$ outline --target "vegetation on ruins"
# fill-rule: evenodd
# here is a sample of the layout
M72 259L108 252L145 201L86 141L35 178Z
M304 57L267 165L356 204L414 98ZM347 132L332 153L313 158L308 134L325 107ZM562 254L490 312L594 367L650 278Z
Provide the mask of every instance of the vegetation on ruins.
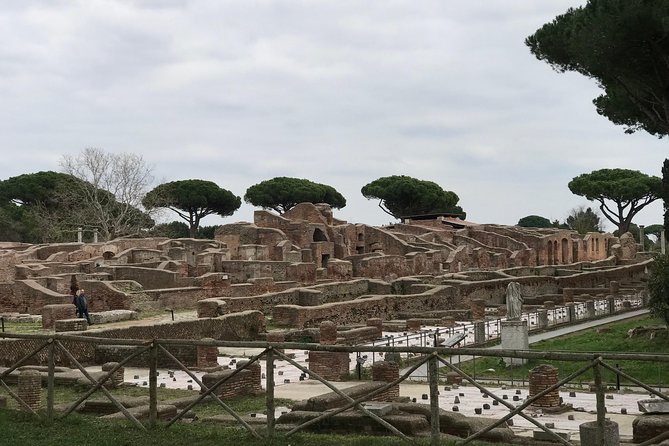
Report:
M142 228L150 227L153 223L150 217L135 207L128 208L118 202L112 194L103 190L93 192L94 186L86 181L68 174L49 171L19 175L0 182L0 235L3 240L37 243L71 241L75 239L75 233L78 227L90 229L103 227L99 220L101 213L86 201L81 191L90 191L89 196L96 195L99 199L98 205L105 208L106 216L111 220L103 225L109 228L116 221L116 235L124 235L136 232Z
M151 172L152 168L144 161L141 155L126 153L109 153L97 148L86 148L76 156L64 155L61 160L61 167L66 173L84 181L75 184L73 191L78 196L79 207L86 208L88 215L87 226L92 226L98 229L103 240L109 240L117 237L136 233L141 229L147 228L153 225L153 221L140 211L142 198L153 179Z
M299 203L305 202L314 203L328 203L332 208L340 209L346 206L346 199L332 186L313 182L306 179L287 177L276 177L269 180L263 181L248 188L244 196L245 202L266 209L271 209L281 214L287 211Z
M184 238L190 238L190 232L189 227L184 221L174 221L167 223L156 224L147 234L152 237L164 237L173 239ZM199 226L197 230L194 238L203 239L214 239L215 231L218 226Z
M549 228L553 227L553 223L547 218L541 216L535 215L529 215L518 220L517 226L531 228Z
M652 314L669 324L669 255L665 254L658 254L655 258L649 277L648 284L649 298L649 307Z
M625 169L600 169L587 174L581 174L570 181L568 186L572 193L600 203L600 209L605 217L617 227L620 234L627 232L634 216L645 207L660 197L661 183L660 178L644 174L638 171Z
M566 226L570 229L576 231L580 234L585 234L589 232L601 232L603 229L598 212L594 211L589 207L580 206L571 210L565 222Z
M366 199L379 199L378 206L386 213L398 219L402 217L407 216L442 213L458 214L464 219L466 215L461 207L457 205L459 198L457 194L451 191L447 191L434 182L403 176L395 176L381 177L362 187L361 192Z
M161 184L147 193L141 203L148 209L167 208L173 211L189 224L189 236L195 238L202 218L212 214L217 214L223 217L231 215L241 206L241 199L228 190L221 188L214 182L196 179L169 182Z
M623 125L627 133L643 130L659 137L669 134L669 90L666 83L669 78L669 66L666 62L669 54L667 18L669 14L669 3L664 0L589 0L585 6L569 9L528 37L525 42L536 57L548 63L558 72L574 71L595 80L605 92L593 100L598 113L606 117L616 125Z

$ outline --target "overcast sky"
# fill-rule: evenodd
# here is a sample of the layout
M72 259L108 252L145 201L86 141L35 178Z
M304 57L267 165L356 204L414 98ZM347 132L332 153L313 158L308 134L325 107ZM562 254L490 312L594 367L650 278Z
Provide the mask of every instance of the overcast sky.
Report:
M242 197L249 186L276 176L301 177L333 186L346 197L348 205L334 215L347 221L377 225L393 220L359 192L362 186L384 175L407 175L435 182L457 193L468 220L483 223L516 224L520 217L535 214L563 221L573 207L592 204L570 192L566 184L575 176L601 168L629 168L660 177L668 143L643 133L630 135L597 114L591 100L600 93L594 81L572 73L560 74L533 57L523 39L568 8L586 3L578 0L264 0L136 0L132 1L0 0L0 168L0 179L43 170L60 170L59 159L88 147L141 154L154 168L156 182L195 178L210 180ZM231 218L206 217L204 225L252 220L253 207L245 204ZM638 214L636 224L662 223L662 204L657 202Z

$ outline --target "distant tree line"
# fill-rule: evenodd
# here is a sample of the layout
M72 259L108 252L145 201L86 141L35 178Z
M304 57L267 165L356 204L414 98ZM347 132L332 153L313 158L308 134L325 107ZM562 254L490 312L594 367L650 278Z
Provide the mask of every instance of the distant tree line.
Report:
M202 219L208 215L231 216L241 205L241 198L211 181L192 179L167 182L150 189L152 167L147 165L140 155L128 154L111 154L95 148L88 148L76 156L64 156L61 161L62 172L49 171L24 174L0 181L0 240L33 243L65 242L74 240L80 227L87 235L97 231L100 242L118 237L147 236L213 238L215 226L201 226ZM464 218L465 214L458 204L459 198L454 192L444 190L438 184L405 176L392 176L378 179L361 188L365 198L379 200L379 205L384 211L397 218L410 215L434 213L454 213ZM282 214L301 202L326 203L337 210L346 206L346 198L332 186L300 178L276 177L250 186L243 197L247 203ZM155 224L155 215L161 209L169 209L183 221Z

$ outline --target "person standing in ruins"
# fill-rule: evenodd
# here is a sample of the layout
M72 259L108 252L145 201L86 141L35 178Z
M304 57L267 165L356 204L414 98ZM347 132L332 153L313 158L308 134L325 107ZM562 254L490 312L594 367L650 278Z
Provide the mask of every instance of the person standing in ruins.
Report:
M81 318L85 317L87 321L88 325L92 325L89 315L88 310L88 304L86 295L84 294L84 290L85 289L81 288L76 291L76 295L74 299L74 303L76 307L77 311L77 317Z

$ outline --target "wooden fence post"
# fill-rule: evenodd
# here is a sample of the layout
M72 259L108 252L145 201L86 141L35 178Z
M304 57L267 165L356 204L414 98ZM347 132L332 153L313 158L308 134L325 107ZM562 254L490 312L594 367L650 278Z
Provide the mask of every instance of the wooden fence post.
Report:
M156 426L157 420L157 346L154 339L154 342L150 345L149 356L150 356L149 363L149 425L152 429Z
M440 421L439 416L440 414L438 396L439 396L438 385L438 370L437 355L435 351L430 357L428 363L428 370L430 394L431 424L431 446L439 446L441 437L440 428Z
M266 387L267 431L267 435L271 440L274 436L275 415L274 392L274 351L272 347L269 347L266 354Z
M46 415L48 424L52 424L54 420L54 399L55 377L55 363L54 350L55 346L53 340L50 338L48 348L48 366L47 389L47 408Z

